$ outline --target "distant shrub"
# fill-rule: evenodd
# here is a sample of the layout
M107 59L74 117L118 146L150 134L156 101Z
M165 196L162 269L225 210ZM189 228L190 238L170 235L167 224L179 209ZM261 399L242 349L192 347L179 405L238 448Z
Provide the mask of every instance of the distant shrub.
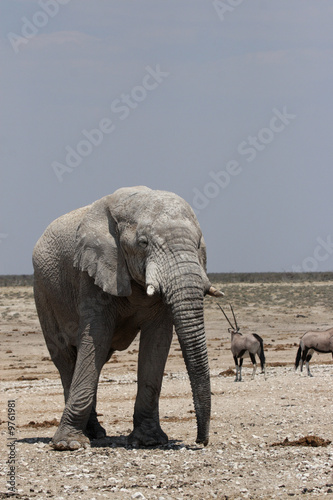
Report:
M284 272L280 273L276 272L260 272L256 273L208 273L209 278L212 283L273 283L286 282L290 283L309 282L318 282L333 281L333 272L316 272L302 273Z
M0 275L0 287L15 286L32 286L33 284L33 275Z
M285 272L281 273L275 272L259 272L255 273L208 273L209 278L212 283L276 283L283 282L294 283L305 282L320 282L333 281L333 272L319 272L299 273ZM0 287L13 286L33 286L33 275L0 275Z

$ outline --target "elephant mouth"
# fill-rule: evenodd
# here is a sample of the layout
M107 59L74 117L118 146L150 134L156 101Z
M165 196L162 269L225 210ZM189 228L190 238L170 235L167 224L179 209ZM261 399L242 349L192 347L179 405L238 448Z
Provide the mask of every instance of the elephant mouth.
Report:
M151 297L155 295L161 295L162 289L161 282L159 278L160 273L158 266L153 262L149 262L146 268L145 281L144 286L148 297ZM224 293L212 286L207 277L199 275L203 282L203 289L205 295L209 295L213 297L223 297ZM187 282L185 278L188 275L184 272L184 277L183 281L180 277L179 286L183 288L186 294L186 289L190 289L190 286ZM183 269L186 271L186 264ZM205 280L207 284L204 284Z

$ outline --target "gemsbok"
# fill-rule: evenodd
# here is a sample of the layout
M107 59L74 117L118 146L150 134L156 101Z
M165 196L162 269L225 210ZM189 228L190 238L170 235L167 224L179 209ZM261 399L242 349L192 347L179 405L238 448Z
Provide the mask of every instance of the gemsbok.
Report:
M308 331L301 337L300 342L295 361L295 369L296 371L300 363L300 371L303 372L303 366L304 362L306 363L307 375L311 377L313 376L310 371L309 364L312 357L314 351L321 353L332 353L333 358L333 327L325 331Z
M253 366L252 379L254 378L257 366L256 359L256 354L259 357L261 365L261 373L265 373L265 356L264 351L263 340L257 333L243 334L239 331L240 329L237 324L236 318L231 304L229 304L234 318L235 326L233 325L220 305L218 305L231 327L227 329L231 334L231 350L235 364L236 374L235 383L242 380L241 372L242 370L243 358L249 355Z

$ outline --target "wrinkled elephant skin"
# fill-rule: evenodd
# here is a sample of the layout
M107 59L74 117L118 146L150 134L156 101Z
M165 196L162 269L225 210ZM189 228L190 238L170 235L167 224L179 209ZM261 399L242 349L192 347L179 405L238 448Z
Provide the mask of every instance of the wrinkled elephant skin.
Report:
M180 343L190 380L197 421L197 442L207 445L209 437L210 405L210 382L203 313L203 299L206 292L216 296L206 274L206 248L198 222L193 211L185 201L173 193L152 190L145 187L121 188L88 206L73 211L55 220L38 240L33 252L35 301L45 340L52 359L60 374L64 390L65 406L61 421L52 441L55 449L75 449L87 446L90 439L105 437L105 431L98 421L96 411L96 395L100 371L115 350L125 350L140 331L140 342L138 366L138 385L133 418L133 430L128 439L135 446L148 446L168 443L168 437L161 429L159 419L159 399L164 368L170 347L174 325Z

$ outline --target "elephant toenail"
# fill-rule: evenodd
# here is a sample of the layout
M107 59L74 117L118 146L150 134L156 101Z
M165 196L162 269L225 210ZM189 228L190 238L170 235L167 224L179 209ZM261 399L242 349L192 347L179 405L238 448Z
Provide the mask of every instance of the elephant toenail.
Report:
M75 450L81 448L81 443L75 440L71 441L70 440L69 447L71 450Z
M59 450L63 450L67 449L67 442L65 441L61 441L56 443L55 442L54 447Z

